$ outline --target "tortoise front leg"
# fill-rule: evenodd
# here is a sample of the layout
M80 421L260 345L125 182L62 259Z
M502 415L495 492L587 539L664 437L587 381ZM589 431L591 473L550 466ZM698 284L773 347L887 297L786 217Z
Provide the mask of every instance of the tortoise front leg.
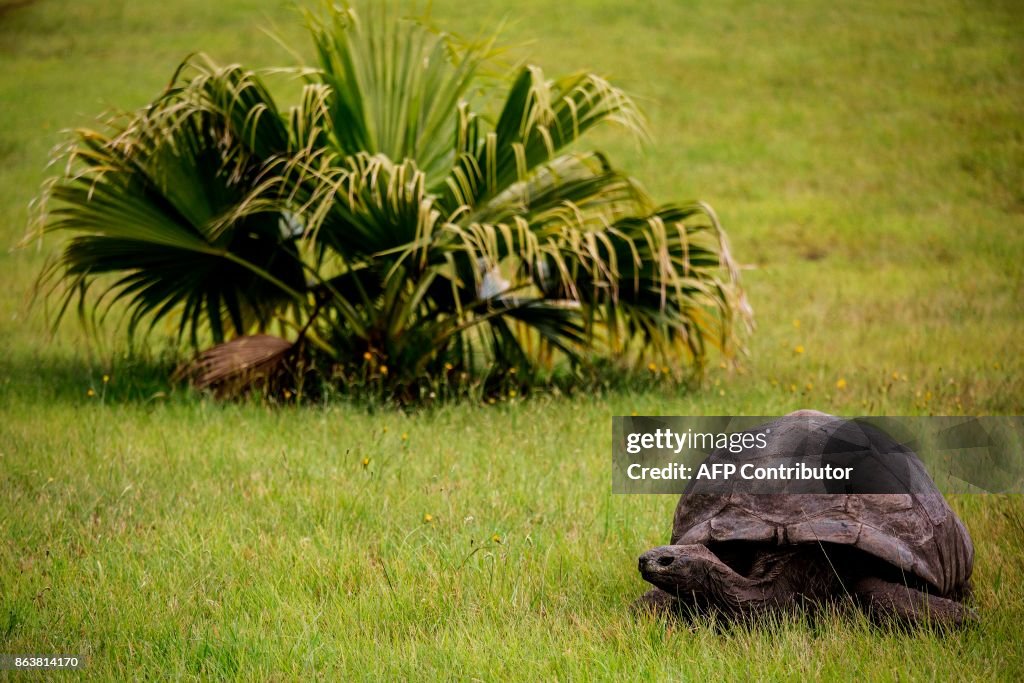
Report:
M682 607L676 597L659 588L653 588L638 598L632 605L633 610L638 613L649 613L657 615L672 614L678 613Z
M961 626L975 619L974 612L956 601L931 595L902 584L890 582L874 577L858 580L852 587L852 591L875 617L889 617L910 625L917 625L929 622L941 626Z

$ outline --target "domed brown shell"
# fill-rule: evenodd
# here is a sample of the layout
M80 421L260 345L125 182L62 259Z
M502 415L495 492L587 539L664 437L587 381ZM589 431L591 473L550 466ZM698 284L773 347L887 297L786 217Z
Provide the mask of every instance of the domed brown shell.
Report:
M675 514L671 544L678 545L745 541L785 545L825 543L852 546L924 581L942 595L958 594L968 587L973 565L973 547L968 531L940 493L919 460L914 457L913 484L906 493L825 493L820 482L779 482L779 493L753 493L735 490L707 480L694 480L680 499ZM762 465L778 462L785 454L806 446L808 440L825 439L842 419L812 411L799 411L768 426L774 427L766 449L735 454L716 450L706 462L751 462Z

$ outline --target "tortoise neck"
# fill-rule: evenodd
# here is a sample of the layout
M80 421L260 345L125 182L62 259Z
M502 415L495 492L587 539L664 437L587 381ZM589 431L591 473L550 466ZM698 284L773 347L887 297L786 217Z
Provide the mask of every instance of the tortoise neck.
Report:
M747 577L740 574L718 559L709 563L707 584L713 598L718 602L733 608L739 608L752 602L758 602L766 599L771 585L771 580L765 577Z

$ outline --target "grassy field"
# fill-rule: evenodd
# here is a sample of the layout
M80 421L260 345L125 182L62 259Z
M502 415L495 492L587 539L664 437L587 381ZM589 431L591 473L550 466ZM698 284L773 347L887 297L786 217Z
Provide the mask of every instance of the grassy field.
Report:
M673 498L610 494L609 417L618 414L777 414L803 406L844 414L1024 414L1024 70L1024 8L1017 2L747 2L631 3L606 0L434 1L434 13L445 25L470 32L508 17L507 36L517 51L554 73L586 67L610 76L642 99L655 140L639 149L607 130L597 142L662 199L700 197L715 205L731 236L759 324L738 370L713 368L699 391L664 388L447 406L407 414L340 404L295 408L218 404L169 387L158 364L127 357L122 342L91 349L72 323L51 339L41 310L25 307L32 279L54 242L17 250L49 151L66 127L83 124L107 108L136 108L160 91L181 57L196 49L258 67L290 61L260 30L267 25L304 50L301 29L289 4L254 0L132 2L113 0L0 2L0 240L0 370L0 652L85 654L89 678L387 678L537 679L902 678L986 680L1024 678L1024 504L1019 497L969 496L953 501L976 541L976 627L950 635L888 632L851 618L794 619L744 629L633 618L626 606L645 589L634 559L668 538Z

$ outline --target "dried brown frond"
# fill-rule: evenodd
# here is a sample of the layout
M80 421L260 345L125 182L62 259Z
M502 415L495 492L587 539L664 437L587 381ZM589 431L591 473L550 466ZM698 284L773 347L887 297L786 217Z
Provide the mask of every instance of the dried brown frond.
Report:
M210 390L220 397L240 395L253 388L274 385L288 370L290 354L294 347L293 342L271 335L261 334L242 336L208 349L200 353L191 361L179 367L175 372L175 381L187 381L199 390Z

